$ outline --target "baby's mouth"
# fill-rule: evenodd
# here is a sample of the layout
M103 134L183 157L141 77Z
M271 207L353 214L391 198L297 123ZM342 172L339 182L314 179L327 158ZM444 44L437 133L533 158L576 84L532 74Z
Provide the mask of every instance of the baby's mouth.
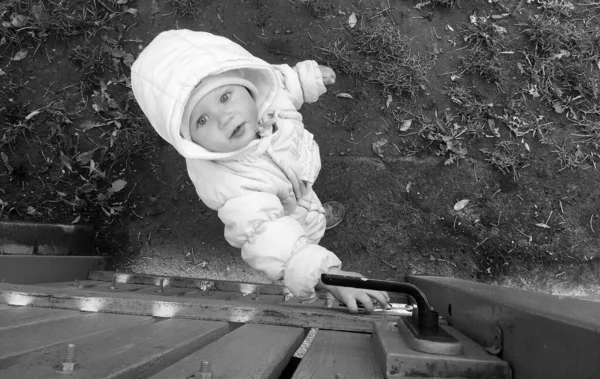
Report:
M243 127L245 123L246 122L243 122L237 126L233 131L230 138L232 138L237 137L243 133Z

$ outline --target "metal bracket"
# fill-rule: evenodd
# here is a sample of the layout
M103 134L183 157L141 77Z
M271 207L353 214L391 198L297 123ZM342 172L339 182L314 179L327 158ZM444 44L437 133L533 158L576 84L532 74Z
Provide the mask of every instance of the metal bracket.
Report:
M414 350L432 354L452 356L461 355L463 351L461 343L452 336L439 327L438 321L439 317L437 312L431 307L424 293L416 286L408 283L378 280L356 277L326 274L322 274L321 281L328 285L368 289L408 294L416 301L417 306L412 308L411 316L400 316L398 320L398 330L410 347Z

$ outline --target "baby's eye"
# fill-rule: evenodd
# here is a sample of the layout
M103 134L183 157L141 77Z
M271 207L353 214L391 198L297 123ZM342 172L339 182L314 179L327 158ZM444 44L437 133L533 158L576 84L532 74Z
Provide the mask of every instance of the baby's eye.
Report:
M222 95L220 100L222 103L226 102L229 98L229 93L226 93Z
M201 116L198 120L198 125L203 125L205 124L207 120L205 116Z

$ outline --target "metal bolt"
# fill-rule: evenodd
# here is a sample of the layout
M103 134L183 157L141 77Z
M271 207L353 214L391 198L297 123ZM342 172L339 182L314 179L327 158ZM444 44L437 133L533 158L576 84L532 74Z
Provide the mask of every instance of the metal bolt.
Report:
M210 368L210 362L208 361L203 361L202 360L200 369L194 376L195 379L212 379L213 377L213 373Z
M110 288L111 290L115 290L116 288L117 279L117 275L115 274L114 273L112 280L112 282Z
M75 361L75 345L73 344L68 344L67 347L62 364L62 369L57 372L66 373L72 373L75 369L77 365Z
M158 293L162 293L163 291L164 283L164 279L160 279L159 282L159 287L157 291Z

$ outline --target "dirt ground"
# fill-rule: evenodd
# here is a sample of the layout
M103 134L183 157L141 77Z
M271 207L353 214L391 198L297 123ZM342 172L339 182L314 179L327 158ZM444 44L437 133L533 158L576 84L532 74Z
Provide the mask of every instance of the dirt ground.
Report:
M317 103L302 106L305 123L321 147L323 168L315 188L323 201L338 200L348 208L344 222L326 234L321 244L338 254L347 268L374 278L401 280L406 273L445 275L558 294L577 295L600 294L600 177L595 165L600 159L600 22L600 6L594 2L437 0L429 2L382 0L316 0L130 1L124 0L39 2L11 0L0 7L0 83L0 203L2 219L93 224L98 231L98 254L116 256L119 269L142 273L255 281L266 280L244 264L237 251L225 243L217 214L200 203L186 174L184 160L168 145L156 138L131 95L128 69L143 47L162 30L180 28L207 31L231 38L270 63L292 65L303 59L315 59L337 71L337 81Z

